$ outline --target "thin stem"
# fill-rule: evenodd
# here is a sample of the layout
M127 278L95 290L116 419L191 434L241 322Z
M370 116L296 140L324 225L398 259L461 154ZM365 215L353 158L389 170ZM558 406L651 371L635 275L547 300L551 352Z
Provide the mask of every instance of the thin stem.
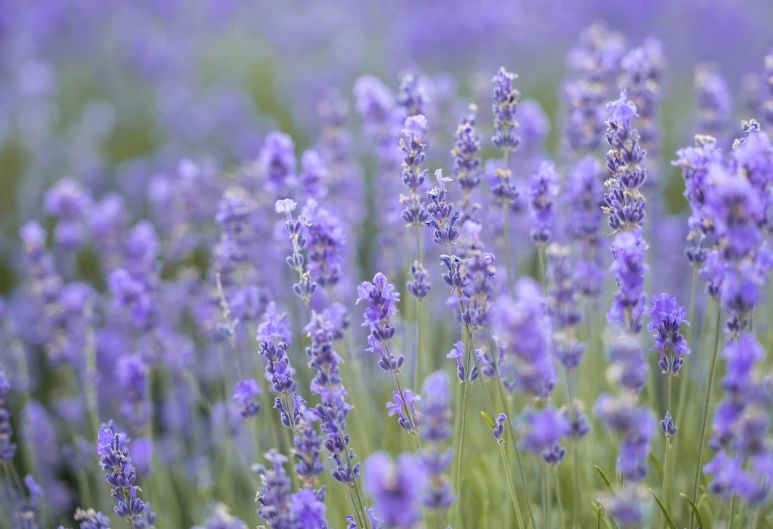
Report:
M559 518L559 525L560 529L565 529L564 515L563 510L563 506L561 497L558 470L557 466L553 467L554 471L555 485L555 492L558 506Z
M579 454L578 439L574 439L572 445L573 471L573 489L574 493L572 509L572 528L576 529L579 517L579 508L581 491L579 483ZM571 379L572 371L567 369L566 374L567 387L569 403L573 411L573 418L577 419L577 412L574 406Z
M422 348L422 304L421 299L417 298L416 299L416 362L414 378L414 388L418 390L421 377L423 373L423 359L421 354Z
M352 488L346 487L348 488L349 496L353 506L354 512L358 522L358 527L365 527L356 501L352 492Z
M547 277L545 265L545 248L544 244L539 244L537 249L538 251L538 275L543 289L547 289Z
M465 435L466 418L467 412L468 391L469 383L464 381L462 391L462 409L460 429L459 447L456 465L456 477L455 482L457 494L457 500L455 510L455 520L456 526L460 528L463 526L461 518L460 506L462 497L461 482L461 474L463 458Z
M516 439L512 425L512 417L509 410L509 406L506 399L502 382L500 381L497 386L504 411L508 418L507 423L509 432L512 442L516 459L516 463L519 473L520 480L526 499L526 505L532 527L536 528L535 519L531 507L531 502L529 501L527 492L528 490L519 449L517 445Z
M524 529L524 525L519 505L514 487L507 457L504 447L504 441L497 442L498 443L509 489L511 498L515 511L519 528Z
M543 529L549 529L549 510L548 506L549 502L548 495L548 466L546 463L543 468L542 491L542 507Z
M704 444L704 440L713 383L718 349L721 322L722 306L717 302L717 313L715 327L714 347L710 367L708 382L708 386L704 403L702 419L699 435L697 462L695 472L692 499L693 503L697 502L698 493L702 463L701 459ZM694 528L694 514L691 512L690 521L690 529Z
M731 505L729 519L729 529L733 529L734 525L735 518L735 514L737 502L737 496L735 495L734 494L731 500Z
M669 456L671 444L671 439L667 436L666 441L664 460L663 473L662 495L663 497L662 501L666 502L666 507L668 510L668 492L667 488L668 486L669 464ZM666 525L665 515L661 515L662 525L665 529Z

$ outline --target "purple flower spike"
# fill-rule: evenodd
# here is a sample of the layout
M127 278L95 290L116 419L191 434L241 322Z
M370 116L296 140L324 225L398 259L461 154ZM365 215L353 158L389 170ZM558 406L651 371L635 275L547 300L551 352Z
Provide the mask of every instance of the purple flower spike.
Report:
M413 454L403 453L394 462L386 453L379 452L366 459L364 482L366 492L373 500L375 510L382 519L387 527L402 528L407 529L413 527L421 518L421 499L424 495L428 482L423 463L419 457Z
M656 343L652 348L658 350L660 354L660 367L664 372L676 375L683 364L682 355L690 355L690 350L686 341L679 331L681 324L690 325L686 318L685 308L679 305L674 297L668 294L653 295L650 313L651 320L647 327L648 332L653 332Z

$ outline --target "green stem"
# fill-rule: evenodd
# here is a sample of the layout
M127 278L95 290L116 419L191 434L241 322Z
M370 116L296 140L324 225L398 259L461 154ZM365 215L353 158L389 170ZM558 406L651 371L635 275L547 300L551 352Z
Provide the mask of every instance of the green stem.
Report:
M729 519L729 529L733 529L734 525L735 518L735 514L737 502L737 496L735 495L734 494L731 500L731 505Z
M555 489L556 497L558 506L559 518L559 525L560 529L565 529L564 515L563 510L563 506L561 497L558 471L557 467L554 467Z
M720 332L722 310L721 306L718 302L716 305L717 313L715 327L714 347L710 367L708 382L708 386L704 403L702 419L699 435L697 463L695 471L692 501L697 504L697 499L700 480L700 473L702 466L702 460L701 462L706 427L716 364ZM691 513L690 520L690 529L694 528L694 514Z
M542 507L543 529L549 529L548 490L548 467L546 463L544 466L542 484Z
M581 500L581 491L579 483L579 452L578 439L574 439L572 444L573 470L573 489L574 493L572 509L572 528L576 529L579 517L579 507ZM571 371L567 369L566 375L569 406L572 407L574 420L577 416L576 410L574 406L571 379Z
M524 529L524 524L522 516L514 487L513 482L505 449L504 448L504 444L501 440L498 444L500 449L501 456L507 480L511 498L515 511L519 528Z
M462 409L460 429L459 448L457 456L455 485L457 496L457 500L455 510L455 525L459 528L463 527L460 509L462 495L461 480L461 474L463 459L466 419L467 411L468 391L469 383L464 381L462 391Z
M690 325L685 332L686 336L685 338L688 345L691 343L692 331L695 324L694 317L697 292L698 266L693 269L692 285L688 321ZM686 403L688 388L688 364L686 361L681 370L681 380L679 396L676 411L676 415L681 418L684 407ZM677 453L680 442L677 439L676 443Z
M422 304L420 299L416 298L416 355L416 364L414 378L414 389L418 391L420 382L423 372L423 359L421 354L422 348Z
M519 473L520 482L525 495L527 511L533 528L536 528L535 519L531 507L531 503L528 498L528 489L518 446L512 425L512 416L511 416L501 380L497 385L502 405L508 418L507 422L508 429L512 442L516 459L516 463Z
M545 264L545 246L541 243L538 247L538 271L541 284L546 291L547 288L547 276Z
M666 509L668 509L668 493L667 486L668 488L669 465L669 456L671 444L671 440L670 437L666 437L666 442L664 459L663 474L662 494L663 498L662 500L666 505ZM665 515L661 515L663 529L666 525Z

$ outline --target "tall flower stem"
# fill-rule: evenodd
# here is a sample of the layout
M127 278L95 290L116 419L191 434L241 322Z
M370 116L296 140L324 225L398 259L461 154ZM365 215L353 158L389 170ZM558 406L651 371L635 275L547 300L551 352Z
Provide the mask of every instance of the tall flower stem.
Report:
M526 505L532 528L536 528L536 524L527 493L528 490L519 449L517 445L516 439L512 425L512 421L508 420L507 422L509 434L513 444L517 468L518 468L521 485L526 496ZM497 385L497 386L504 411L508 418L512 417L509 410L509 405L508 405L501 380Z
M698 267L694 265L693 272L690 303L688 321L691 322L691 326L687 328L685 337L688 343L691 343L692 332L697 294ZM686 401L689 379L687 370L690 363L685 363L682 368L681 381L682 379L676 411L676 416L681 417ZM677 441L677 446L680 444Z
M735 518L735 514L737 503L737 495L733 495L733 496L731 500L731 504L729 518L729 529L733 529L734 525Z
M422 349L422 307L421 298L416 297L416 312L415 316L416 324L416 363L414 379L414 388L418 388L423 370L422 357L421 353ZM416 258L419 263L423 262L422 250L420 234L418 225L414 225L415 243L415 250Z
M498 442L502 460L511 498L515 511L519 528L524 529L524 523L522 517L513 482L505 449L504 448L503 442Z
M721 318L722 310L721 306L718 302L716 305L717 313L715 324L715 328L714 345L710 367L707 390L704 402L702 420L699 434L698 453L694 481L692 499L693 503L697 502L698 493L702 463L701 459L703 450L705 433L710 403L716 364L721 324ZM690 529L694 528L694 514L690 515Z
M573 469L573 491L574 495L573 499L572 520L572 528L576 529L578 525L579 513L579 508L581 492L579 481L579 451L578 440L574 438L572 447ZM573 413L575 420L577 412L573 405L573 394L571 380L571 371L567 369L566 375L569 404L573 409Z
M543 529L549 529L550 525L549 522L549 497L548 499L549 489L548 484L549 468L546 463L543 470L542 489L542 513Z
M558 506L559 518L559 525L560 529L565 529L565 523L564 519L563 506L561 497L560 486L560 482L557 467L554 467L555 489L556 497Z
M455 487L460 499L461 497L461 473L463 457L465 436L466 417L467 413L468 389L469 383L464 381L462 391L462 410L460 428L459 446L456 465L456 472ZM457 499L455 510L455 522L457 527L461 528L463 525L460 516L460 508L461 500Z

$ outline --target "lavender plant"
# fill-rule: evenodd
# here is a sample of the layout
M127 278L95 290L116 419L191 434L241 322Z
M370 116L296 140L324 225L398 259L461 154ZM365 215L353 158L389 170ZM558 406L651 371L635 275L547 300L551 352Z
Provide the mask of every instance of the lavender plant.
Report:
M652 2L604 12L608 22L591 22L599 7L578 1L548 11L521 3L379 5L222 2L138 2L123 6L74 0L5 3L0 11L0 153L4 194L0 209L0 527L274 529L671 528L763 529L773 524L771 406L773 167L771 86L773 60L755 28L771 26L769 9L754 2L699 6ZM520 65L521 78L501 67L495 75L464 72L471 67L490 68L493 61ZM363 325L351 325L359 306ZM566 75L554 58L566 57Z

